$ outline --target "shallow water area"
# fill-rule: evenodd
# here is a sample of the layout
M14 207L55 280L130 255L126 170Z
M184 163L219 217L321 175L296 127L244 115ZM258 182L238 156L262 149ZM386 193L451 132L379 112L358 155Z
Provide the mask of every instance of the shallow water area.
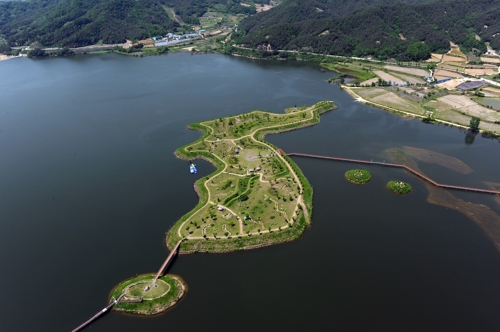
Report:
M16 59L0 62L0 154L0 226L0 280L7 285L23 285L4 289L0 319L6 331L39 331L70 330L106 306L109 292L121 281L145 273L155 273L169 253L164 244L164 233L198 202L192 183L215 169L204 160L196 160L198 175L189 174L189 162L174 158L175 149L199 138L199 133L185 129L189 123L260 109L282 112L287 106L311 104L321 100L333 100L339 109L323 115L319 125L265 138L285 151L380 161L388 159L383 150L408 146L437 152L460 160L474 170L465 175L439 165L415 160L421 171L440 183L487 188L486 182L499 183L500 142L477 136L472 144L465 144L465 133L457 129L403 118L356 102L336 85L325 83L334 73L322 73L316 65L303 62L258 61L219 55L193 55L180 53L148 58L136 58L107 54L43 60ZM500 255L484 232L469 218L459 212L427 203L428 190L420 180L401 170L372 165L365 167L373 176L368 184L359 187L344 180L346 170L362 167L347 163L293 157L315 189L312 225L299 241L257 250L218 255L199 254L176 257L168 272L181 276L190 289L179 305L159 316L144 318L112 312L91 325L92 331L159 331L165 328L192 332L216 324L218 330L278 330L317 329L405 331L439 330L466 331L492 331L500 329ZM500 214L500 206L493 196L456 192L457 197L483 205ZM397 196L385 189L387 182L395 179L412 184L410 195Z

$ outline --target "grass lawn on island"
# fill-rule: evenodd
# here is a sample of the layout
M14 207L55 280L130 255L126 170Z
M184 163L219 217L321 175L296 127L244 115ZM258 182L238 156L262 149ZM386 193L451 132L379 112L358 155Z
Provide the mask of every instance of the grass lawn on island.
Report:
M159 279L154 283L150 280L139 281L127 287L125 290L126 295L132 297L138 297L138 298L142 297L145 299L154 299L165 295L171 288L169 284L163 280Z
M241 249L248 243L257 246L261 242L292 240L298 236L309 222L308 215L304 213L311 210L312 196L312 188L293 161L279 152L277 148L262 140L265 133L279 132L318 123L320 114L336 107L331 101L324 101L308 107L304 106L288 108L284 114L256 111L194 124L189 127L201 131L205 134L199 140L177 150L176 155L182 158L193 159L202 156L217 166L217 172L199 180L196 185L200 198L198 206L178 221L167 235L167 243L171 246L182 238L187 239L181 245L181 251L185 248L210 251L215 250L211 242L217 242L218 250L225 250L222 244L228 243L227 250L235 250L236 246ZM295 228L294 224L303 220L302 228ZM263 239L256 242L255 237Z

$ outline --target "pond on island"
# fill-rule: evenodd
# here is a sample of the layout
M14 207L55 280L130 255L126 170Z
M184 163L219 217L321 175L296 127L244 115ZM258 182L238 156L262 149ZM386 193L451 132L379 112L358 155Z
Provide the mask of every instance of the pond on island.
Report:
M500 143L477 135L472 145L461 130L404 118L358 103L336 85L326 83L335 73L322 73L318 65L302 62L262 61L219 55L193 55L182 53L156 57L136 58L106 54L42 60L18 59L0 62L0 147L2 176L0 180L0 227L1 277L4 287L0 317L3 331L69 331L104 307L113 286L137 275L156 272L169 253L164 245L165 232L198 202L192 183L215 169L204 160L196 160L198 175L189 174L189 163L175 158L174 149L196 140L200 134L186 129L187 124L260 109L282 112L286 107L309 105L322 100L332 100L339 108L323 115L318 125L266 138L284 151L379 161L391 160L385 150L397 148L413 159L421 171L437 182L490 189L486 183L499 183ZM299 241L256 250L221 255L197 254L178 257L167 272L183 277L189 290L179 304L164 314L147 319L113 312L92 324L92 331L156 331L165 330L199 331L216 325L217 330L295 330L426 331L491 331L500 329L500 254L486 233L461 209L469 203L494 215L500 213L500 206L494 197L471 193L453 192L451 202L465 202L455 208L429 204L426 184L402 170L366 165L293 157L314 188L312 225ZM410 154L404 146L432 151L460 160L474 171L465 174ZM371 172L371 181L361 187L344 180L345 172L359 167ZM412 186L411 195L395 195L385 187L390 180L404 181ZM241 159L253 167L252 157L241 155Z

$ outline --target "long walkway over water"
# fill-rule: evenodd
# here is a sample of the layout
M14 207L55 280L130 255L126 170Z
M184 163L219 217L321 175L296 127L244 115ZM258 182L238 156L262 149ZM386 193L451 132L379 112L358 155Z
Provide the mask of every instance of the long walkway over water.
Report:
M291 157L292 156L306 157L311 158L322 159L340 161L357 163L368 164L372 164L405 169L411 173L424 180L432 184L437 187L448 189L460 190L465 191L481 193L497 195L500 195L500 191L498 191L469 187L457 186L445 184L441 184L420 173L408 166L403 164L399 164L380 162L371 161L365 160L352 159L318 155L298 153L286 153L282 150L279 152Z
M72 331L72 332L76 332L79 331L85 327L98 318L105 313L110 309L117 303L121 300L120 299L126 294L122 293L117 299L113 301L109 304L103 309L86 321L73 330Z
M163 264L160 268L155 277L153 280L153 283L157 282L156 281L161 275L169 262L175 253L177 249L180 245L183 240L184 239L181 239L172 250L171 252Z
M109 311L114 305L118 303L125 294L126 293L122 293L119 297L110 303L103 309L86 321L80 325L76 328L71 331L75 332L79 331L91 323L105 313ZM157 279L161 276L167 265L180 245L183 239L178 242L160 268L152 282L155 283ZM141 302L139 301L123 301L126 302Z

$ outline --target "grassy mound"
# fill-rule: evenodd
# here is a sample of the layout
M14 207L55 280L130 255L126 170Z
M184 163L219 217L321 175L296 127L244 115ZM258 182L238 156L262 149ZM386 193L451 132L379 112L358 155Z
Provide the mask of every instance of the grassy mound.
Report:
M387 183L387 188L391 191L398 194L408 194L411 190L412 188L410 184L400 181L391 181Z
M349 181L356 184L365 184L371 180L371 174L367 170L357 169L353 169L348 171L345 173L345 178Z
M126 295L112 308L115 310L138 314L151 315L159 313L164 311L176 304L185 293L185 285L181 278L177 276L167 275L162 277L157 280L156 284L151 283L155 275L143 275L125 281L116 286L111 293L111 297L116 299L123 293Z

